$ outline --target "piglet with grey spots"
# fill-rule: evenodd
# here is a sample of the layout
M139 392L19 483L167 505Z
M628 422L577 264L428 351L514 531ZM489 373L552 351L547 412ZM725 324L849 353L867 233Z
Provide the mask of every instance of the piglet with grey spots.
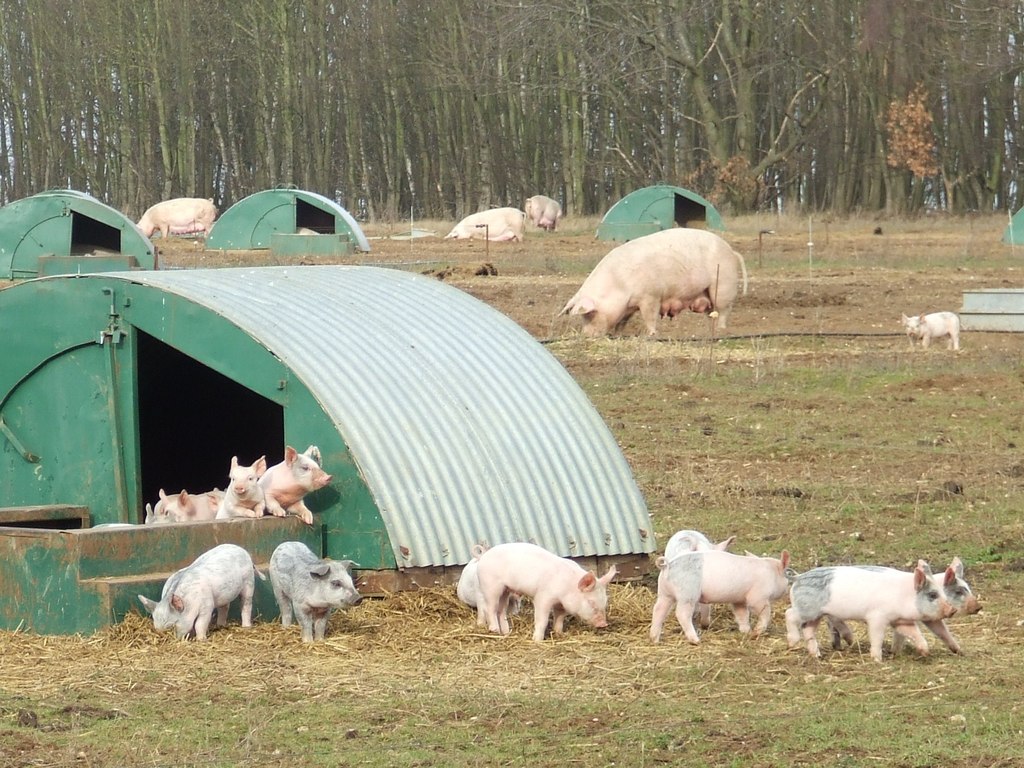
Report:
M271 556L269 573L274 595L280 610L282 626L291 626L293 615L301 628L302 641L310 642L324 638L329 617L335 609L357 604L363 599L355 588L349 569L356 564L349 560L333 561L319 558L302 542L290 541L279 544Z
M673 606L678 620L689 642L698 644L700 639L693 624L694 607L698 604L730 603L741 632L750 633L750 612L759 618L753 635L764 633L770 623L772 602L784 596L789 585L786 572L789 562L789 552L783 551L780 559L737 555L724 551L712 550L680 553L671 559L658 558L657 565L661 571L658 582L658 596L654 606L650 634L652 642L659 642L664 623Z
M838 621L861 620L867 623L871 657L877 661L882 661L882 648L887 627L892 626L894 630L913 642L921 655L928 655L928 646L916 622L940 622L955 612L943 590L929 575L926 562L920 561L912 573L892 569L857 566L836 566L816 568L796 576L790 593L791 605L786 613L787 637L791 649L799 646L802 637L806 641L808 653L816 658L820 656L816 633L820 620L826 616ZM943 579L956 577L950 568Z

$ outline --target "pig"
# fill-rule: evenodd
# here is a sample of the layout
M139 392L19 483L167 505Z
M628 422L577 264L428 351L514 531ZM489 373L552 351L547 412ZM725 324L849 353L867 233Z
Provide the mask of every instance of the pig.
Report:
M614 565L600 578L568 558L563 558L535 544L522 542L497 544L480 555L477 568L480 590L479 617L485 620L489 631L507 635L510 631L507 615L510 596L514 593L531 597L534 605L534 625L533 640L540 643L544 640L549 621L553 615L553 634L562 634L566 614L572 614L598 628L607 627L607 586L617 573Z
M981 611L981 606L968 584L963 578L964 566L959 557L954 557L946 571L937 576L932 574L929 566L922 561L924 568L935 585L943 590L955 614L972 615ZM943 619L921 622L934 634L942 640L950 651L957 654L961 652L960 644L952 635ZM828 622L832 636L832 647L837 650L841 649L844 641L851 646L854 641L853 635L845 622L828 616ZM899 654L903 644L904 635L899 632L894 632L892 648L893 655ZM898 571L909 578L913 575L908 572ZM954 577L949 580L948 575L951 569ZM867 568L880 569L876 566L862 566Z
M209 234L218 213L212 199L192 198L176 198L157 203L145 211L137 224L143 235L150 238L158 230L165 240L170 234L189 234L202 233L204 237Z
M559 314L583 315L584 333L589 336L597 336L622 329L631 316L639 311L649 335L656 335L659 316L672 317L687 308L716 317L720 328L725 329L730 311L738 293L740 274L744 296L748 286L745 262L723 239L708 231L685 228L673 228L637 238L613 249L596 265L575 295L565 305Z
M789 585L786 573L790 557L788 551L782 551L780 559L737 555L719 550L683 552L670 559L661 556L656 562L659 569L658 596L653 607L650 637L653 643L659 643L665 621L672 607L689 643L700 644L700 639L691 621L697 603L731 603L740 632L750 633L750 611L757 615L758 621L753 634L757 637L767 629L771 618L771 603L785 595Z
M304 503L303 498L308 493L327 486L334 477L324 472L320 465L320 452L317 446L310 445L304 453L300 454L291 446L286 447L284 460L268 469L259 480L259 485L264 494L267 511L276 516L284 516L290 512L295 513L305 524L313 524L312 513Z
M915 338L920 339L922 348L927 349L932 339L939 339L948 336L947 348L955 351L959 350L960 323L959 318L955 313L946 311L914 316L901 315L901 321L912 347Z
M160 498L153 507L148 502L145 506L146 512L145 524L154 524L207 521L215 519L224 492L217 488L200 494L190 494L184 489L176 496L168 496L163 489L158 490Z
M953 609L941 588L929 576L924 561L919 561L912 574L894 569L857 566L832 566L815 568L795 577L790 592L791 606L786 612L787 638L790 649L799 646L802 635L810 655L820 657L816 629L822 617L828 616L837 621L862 620L867 623L871 657L877 662L882 662L882 647L887 627L891 626L913 642L921 655L928 655L928 646L917 625L918 621L925 622L940 621L953 614ZM955 575L950 572L945 575L946 580Z
M445 239L486 239L497 242L512 241L520 242L523 240L525 215L523 211L509 207L484 210L470 215L463 219L446 235Z
M216 609L218 626L226 626L229 603L241 596L241 626L250 628L255 577L265 580L265 576L256 569L248 552L236 544L221 544L200 555L188 566L174 573L164 584L160 601L156 602L140 594L138 598L147 611L152 615L155 628L162 631L173 627L177 638L182 639L193 633L198 641L206 640L213 613Z
M561 206L555 199L542 195L536 195L527 199L524 206L525 216L537 227L549 231L554 231L563 213Z
M456 592L459 600L472 608L476 608L478 612L478 625L483 626L487 625L481 610L480 588L478 576L478 565L479 557L488 549L484 545L476 544L471 549L472 558L464 567L457 584ZM517 594L512 594L509 599L509 613L514 615L519 613L521 609L521 596Z
M670 560L677 555L685 552L696 551L708 551L713 550L726 551L734 540L736 536L732 536L714 545L705 534L694 530L682 530L674 533L666 545L664 554L665 560ZM699 615L699 623L702 628L710 627L711 617L711 609L710 605L702 603L696 606L695 614Z
M267 470L266 456L261 456L251 465L240 465L236 456L232 456L229 472L229 484L217 512L216 519L229 519L233 517L252 517L259 518L263 516L266 508L264 492L258 482Z
M293 615L301 628L302 642L311 642L324 639L330 614L336 609L360 603L362 599L351 578L350 569L355 563L350 560L333 561L319 558L303 542L290 541L282 543L275 548L270 560L269 575L275 598L280 610L282 626L291 626Z

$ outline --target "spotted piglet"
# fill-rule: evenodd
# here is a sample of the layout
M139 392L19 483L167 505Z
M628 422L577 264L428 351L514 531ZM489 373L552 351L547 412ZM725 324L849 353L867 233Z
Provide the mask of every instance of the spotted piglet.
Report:
M324 639L329 618L334 609L358 604L362 599L351 578L350 569L355 563L350 560L333 561L319 558L303 542L289 541L278 545L271 556L269 574L275 597L279 607L283 626L291 626L293 615L301 628L302 641L309 642Z
M650 635L652 642L659 643L664 623L670 611L675 607L676 616L689 642L698 644L700 639L693 624L694 609L698 603L712 604L721 603L731 604L741 633L750 633L750 611L759 618L753 635L764 633L770 623L772 602L784 596L789 585L786 572L789 562L789 552L783 551L780 559L737 555L724 551L713 550L681 553L670 560L662 557L656 561L659 568L658 596L653 609Z

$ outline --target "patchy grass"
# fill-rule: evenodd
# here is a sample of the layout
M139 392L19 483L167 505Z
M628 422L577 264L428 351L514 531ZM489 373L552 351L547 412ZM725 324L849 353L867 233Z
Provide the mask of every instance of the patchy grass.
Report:
M752 217L734 222L726 236L747 257L752 293L739 299L725 340L701 317L681 317L664 325L657 339L638 338L635 322L620 337L587 341L558 310L610 244L592 240L594 221L546 234L531 232L523 245L375 240L365 261L424 271L438 265L495 264L497 277L450 273L446 280L490 303L542 340L586 391L619 442L648 501L659 542L679 528L698 528L717 540L736 533L735 550L777 555L785 547L798 571L823 563L870 562L906 566L923 556L937 566L959 554L985 610L950 622L966 653L955 657L933 639L927 659L908 651L879 665L869 658L864 627L854 626L859 644L816 660L786 646L781 604L765 638L741 637L727 608L718 608L700 646L689 646L672 620L658 646L647 637L654 596L649 583L612 585L610 628L598 632L571 620L566 637L533 644L528 609L506 639L482 633L451 590L427 590L371 601L333 618L327 641L306 647L295 632L265 622L213 632L208 644L176 643L138 615L93 637L47 638L0 632L0 765L35 766L482 766L522 765L645 766L1009 766L1024 763L1020 691L1024 666L1024 467L1022 346L1014 334L964 333L962 353L912 349L899 330L900 310L958 309L962 290L1019 283L1017 256L998 242L1004 218L811 221L812 255L808 258L808 221ZM184 267L266 262L266 254L216 254L168 243L165 264ZM775 229L757 252L757 232Z

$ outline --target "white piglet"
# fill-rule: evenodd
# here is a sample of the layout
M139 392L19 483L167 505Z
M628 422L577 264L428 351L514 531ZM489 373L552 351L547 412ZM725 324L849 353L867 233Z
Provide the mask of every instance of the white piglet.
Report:
M553 634L562 634L566 614L572 614L598 628L607 627L607 586L616 575L614 565L600 578L568 558L563 558L537 545L523 542L497 544L482 554L478 562L478 576L480 588L481 612L490 631L506 635L510 632L507 616L509 601L514 593L532 598L535 618L533 640L539 642L544 640L549 621L553 615Z
M301 628L302 641L307 642L324 639L330 614L336 609L358 604L362 599L353 582L350 570L355 563L350 560L333 561L319 558L302 542L290 541L279 544L271 556L269 574L275 598L279 607L283 626L291 626L293 615Z
M256 576L265 579L256 569L248 552L236 544L221 544L200 555L188 566L176 572L165 582L159 603L139 594L140 601L153 618L155 628L161 631L172 628L179 639L187 638L193 632L198 642L206 639L214 611L217 615L217 625L226 626L229 603L241 597L241 621L243 627L251 627L252 603Z
M693 625L693 612L698 603L730 603L741 632L750 633L750 612L759 618L753 635L764 633L770 623L772 602L784 596L789 585L786 571L790 555L784 550L780 559L751 556L742 556L718 550L681 553L670 560L661 556L656 562L659 569L658 594L652 613L650 635L652 642L659 642L665 620L674 606L677 618L690 643L698 644L700 639Z
M915 338L920 339L922 348L928 348L932 340L947 337L947 349L959 350L960 324L959 318L955 313L947 311L911 316L901 314L901 321L912 346Z
M266 508L264 492L259 485L259 480L267 470L266 457L262 456L251 465L240 465L236 456L232 456L229 472L229 483L216 515L217 519L228 519L234 517L250 517L259 518L263 516Z
M276 516L284 516L290 512L296 514L305 524L313 524L312 513L303 501L306 494L326 486L334 479L322 469L320 463L320 452L317 446L310 445L305 452L300 454L291 446L286 447L284 461L269 468L259 480L259 484L264 493L267 511Z

